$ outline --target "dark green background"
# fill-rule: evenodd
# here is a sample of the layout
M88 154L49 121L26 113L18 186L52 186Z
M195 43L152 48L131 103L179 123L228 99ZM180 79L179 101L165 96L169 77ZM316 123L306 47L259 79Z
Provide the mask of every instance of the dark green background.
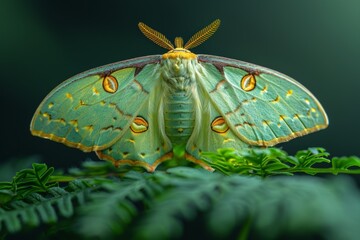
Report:
M218 17L222 20L222 25L216 34L204 44L192 50L196 53L203 53L233 58L251 62L277 70L295 78L314 93L327 111L331 123L328 129L280 145L292 154L295 150L315 146L323 146L334 155L360 155L359 142L360 130L359 126L360 64L360 0L311 0L203 1L84 1L56 0L21 1L3 0L0 4L0 48L1 86L0 90L1 110L1 161L14 157L40 154L47 163L54 165L64 164L66 159L74 164L88 157L97 158L92 154L85 154L57 143L31 136L29 126L32 115L40 102L54 87L67 78L82 71L116 61L152 54L163 54L164 50L155 45L144 37L137 28L137 22L142 21L163 33L170 39L179 35L184 37L185 41L194 33Z

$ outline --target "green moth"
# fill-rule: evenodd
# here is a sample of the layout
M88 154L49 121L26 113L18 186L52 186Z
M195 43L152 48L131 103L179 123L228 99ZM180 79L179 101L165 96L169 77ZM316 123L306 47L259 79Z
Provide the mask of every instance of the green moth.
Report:
M271 146L327 127L328 119L324 109L315 97L302 85L284 74L246 62L215 56L195 54L188 50L206 41L218 28L221 20L216 20L192 36L184 46L182 37L175 38L175 46L163 35L143 23L139 23L139 28L150 40L169 51L162 55L155 55L131 59L99 67L74 76L57 86L42 102L34 114L30 128L33 135L53 140L86 152L95 151L99 158L110 161L117 166L125 164L144 167L148 172L153 172L160 163L173 158L185 158L209 170L213 169L200 160L202 151L214 151L223 147L240 148L252 146Z

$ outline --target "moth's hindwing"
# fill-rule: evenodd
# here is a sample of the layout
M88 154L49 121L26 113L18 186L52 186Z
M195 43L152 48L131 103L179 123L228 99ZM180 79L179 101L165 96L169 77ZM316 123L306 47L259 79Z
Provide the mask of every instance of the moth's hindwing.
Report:
M173 156L167 157L167 153L171 152L172 148L171 144L168 139L164 134L164 121L161 115L159 117L159 110L161 107L161 97L163 94L163 89L161 88L161 84L157 83L150 93L146 103L140 108L130 126L126 130L120 139L108 148L97 152L99 158L113 162L117 166L123 164L142 166L149 171L154 171L157 166L163 161L167 160ZM142 77L146 78L148 76L140 73L137 78L140 82Z
M224 118L210 100L208 95L204 94L199 94L203 112L209 113L202 115L201 120L198 125L200 129L195 129L194 134L189 140L186 148L188 152L196 158L200 160L202 152L216 152L220 148L228 148L241 149L248 146L248 144L240 140L232 131Z

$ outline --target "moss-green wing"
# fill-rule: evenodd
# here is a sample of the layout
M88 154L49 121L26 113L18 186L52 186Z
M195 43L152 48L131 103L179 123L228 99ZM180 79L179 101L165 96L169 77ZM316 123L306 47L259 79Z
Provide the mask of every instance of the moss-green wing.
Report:
M157 70L159 68L160 56L149 56L116 63L93 69L68 79L57 87L45 98L36 111L33 117L30 128L33 135L39 136L63 143L68 146L78 148L84 151L96 151L106 149L113 145L124 135L128 134L132 125L141 111L144 118L148 118L149 113L145 110L144 106L148 103L151 93L155 87L159 85L159 74ZM156 143L161 141L153 138ZM131 150L123 149L124 153Z
M205 121L208 127L203 131L209 131L211 126L218 124L218 129L221 130L221 121L213 122L216 117L220 117L224 119L225 125L229 127L231 139L235 136L248 145L269 146L328 127L328 120L325 111L317 99L303 86L293 79L285 75L269 69L252 64L236 60L213 56L205 55L199 55L198 59L203 68L202 73L197 79L201 100L205 99L210 102L210 108L212 108L211 119ZM211 140L209 144L218 147L222 147L222 143ZM195 137L192 141L205 141ZM220 131L219 135L225 135Z

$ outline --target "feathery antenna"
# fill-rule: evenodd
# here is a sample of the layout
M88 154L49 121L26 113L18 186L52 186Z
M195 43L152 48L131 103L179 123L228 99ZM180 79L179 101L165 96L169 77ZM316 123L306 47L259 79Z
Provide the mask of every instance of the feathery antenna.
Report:
M205 41L213 35L216 31L220 25L221 22L220 19L217 19L204 28L193 35L184 46L185 49L190 49L195 47L199 45Z
M217 19L204 28L193 35L184 46L183 43L183 39L180 37L176 37L175 40L175 47L174 46L164 35L153 29L141 22L138 25L139 28L144 35L152 41L158 45L164 48L170 50L174 50L175 48L183 48L188 50L197 46L204 42L214 34L220 25L221 20Z
M162 34L155 30L151 28L145 24L141 22L138 25L138 26L140 30L145 36L158 45L164 48L169 50L173 50L174 48L173 44Z

